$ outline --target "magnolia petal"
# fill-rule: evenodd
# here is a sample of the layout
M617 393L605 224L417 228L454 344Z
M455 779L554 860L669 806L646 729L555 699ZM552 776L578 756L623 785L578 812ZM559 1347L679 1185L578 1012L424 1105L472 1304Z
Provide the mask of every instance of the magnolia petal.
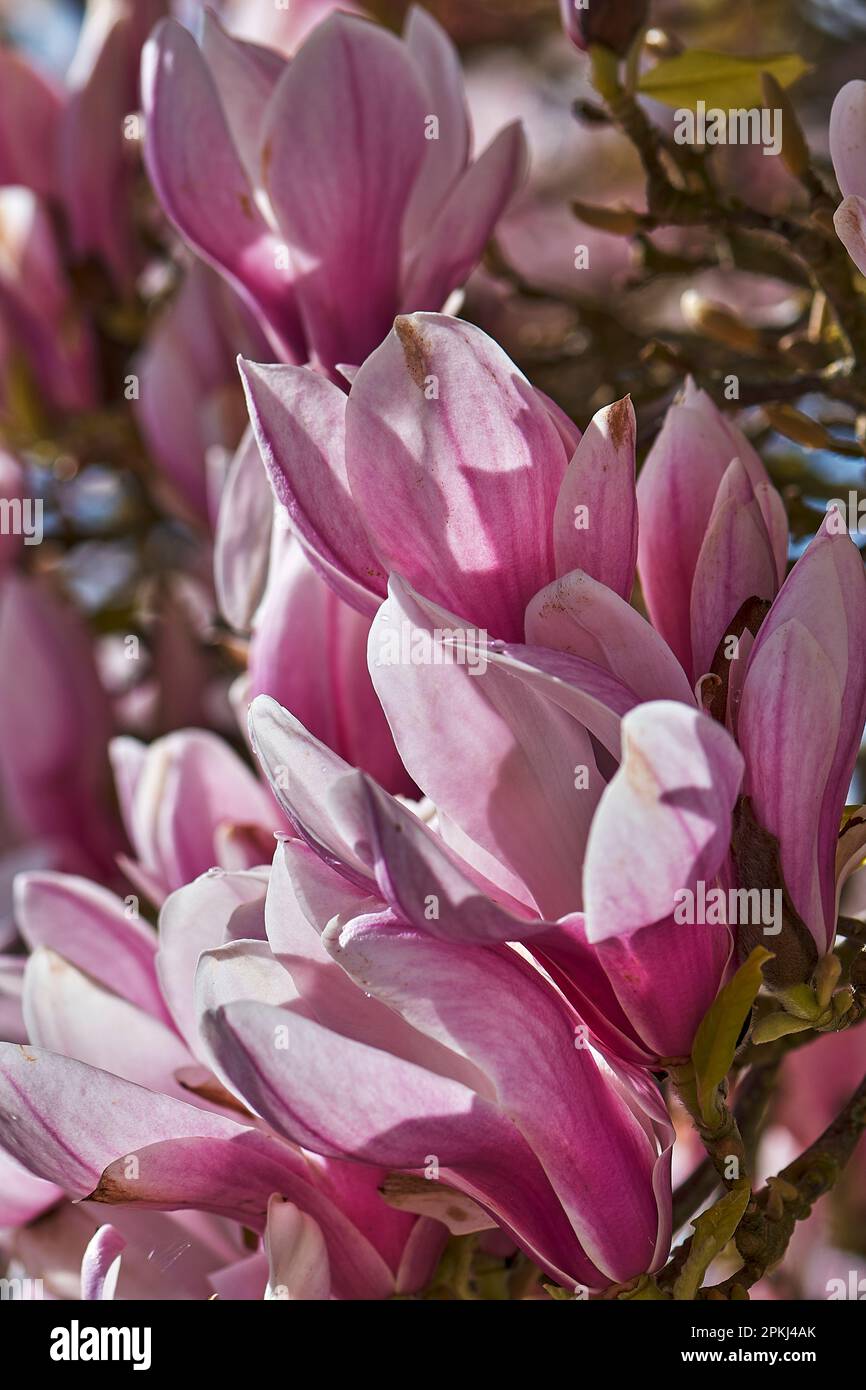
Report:
M156 976L155 963L157 940L153 930L141 919L135 902L124 901L99 885L82 878L51 872L20 873L15 882L15 916L20 930L31 951L48 946L97 981L153 1017L167 1022L169 1018Z
M162 20L145 46L142 55L142 99L146 117L145 162L153 186L168 217L206 260L227 274L241 294L267 317L292 361L303 361L307 357L289 275L278 267L278 242L255 204L254 190L236 151L215 82L192 35L174 20Z
M397 306L401 223L423 156L426 97L415 66L402 44L386 30L350 15L335 14L318 27L300 50L277 85L265 117L264 184L295 267L298 302L315 357L329 371L338 362L361 362L386 334ZM334 91L352 94L348 106L333 99Z
M580 907L580 866L589 825L602 785L590 739L580 723L505 666L485 662L482 636L392 577L389 597L372 625L369 652L371 674L406 768L439 810L530 891L541 915L553 918ZM470 655L462 658L449 642L437 642L436 633L461 633ZM420 643L420 657L402 652L407 635L410 645Z
M629 601L633 585L638 542L637 507L635 489L635 452L636 420L629 396L595 413L569 464L557 500L554 518L554 541L558 576L579 569Z
M4 1043L0 1045L0 1141L5 1149L35 1174L62 1187L72 1197L85 1197L95 1188L105 1167L118 1157L146 1145L186 1137L230 1138L243 1131L233 1122L79 1062L37 1048Z
M563 445L546 407L504 352L477 327L442 315L421 313L399 318L392 332L362 366L351 388L346 416L346 454L348 475L355 503L387 571L399 573L427 597L489 629L494 637L521 641L525 604L552 575L550 523L566 460Z
M623 762L601 799L591 829L587 848L584 886L587 938L596 943L666 919L673 913L677 891L692 887L697 880L712 881L727 854L731 832L731 814L743 775L743 758L727 731L709 717L672 701L641 705L625 716L622 724Z
M859 198L866 198L866 82L852 79L842 87L834 99L830 115L829 142L836 177L844 199L854 195Z
M660 1220L651 1180L658 1152L599 1069L589 1048L575 1047L575 1017L537 971L513 951L461 946L411 932L395 932L375 923L360 922L326 934L339 962L366 988L386 1000L420 1030L472 1058L488 1073L499 1102L541 1162L588 1257L612 1279L623 1278L623 1269L645 1270L652 1263ZM614 1182L621 1204L613 1217L603 1195ZM452 988L457 977L462 989Z
M241 632L248 630L265 589L270 555L274 500L253 431L248 427L232 461L220 501L214 545L214 580L220 610L232 627Z
M190 1053L175 1032L86 975L48 947L39 947L29 958L25 974L23 1006L28 1037L34 1045L94 1066L109 1057L115 1074L142 1086L183 1097L183 1092L174 1082L174 1073L191 1062Z
M690 611L693 670L701 675L709 671L716 651L726 634L726 628L746 600L753 597L772 601L777 590L778 576L768 536L756 502L743 504L732 498L716 510L707 529L695 569Z
M528 158L526 139L520 122L515 122L501 130L481 156L464 171L448 194L434 208L435 213L424 235L417 242L407 266L400 301L404 311L413 313L424 309L437 310L444 306L450 293L464 284L478 263L495 226L524 177ZM426 165L422 165L416 189L424 187Z
M99 1228L85 1250L81 1271L81 1300L86 1301L113 1301L120 1269L121 1257L127 1243L125 1237L111 1225L104 1225Z
M376 595L384 592L385 576L356 511L346 474L345 451L346 396L334 384L311 370L241 361L239 365L254 433L277 499L286 509L290 520L312 561L345 600L363 612L374 612Z
M253 189L259 187L262 179L261 156L264 112L278 81L287 67L286 59L275 50L237 38L227 32L210 9L204 11L201 48L211 75L217 88L236 149L245 167Z
M269 1265L266 1299L276 1299L308 1301L325 1300L330 1297L331 1279L326 1242L321 1229L313 1218L300 1211L298 1207L277 1197L272 1197L269 1203L265 1242Z
M852 194L845 198L834 214L834 224L837 234L860 272L866 275L866 199Z
M823 952L827 943L827 933L836 927L824 918L818 849L821 812L840 726L841 694L836 675L819 643L802 623L791 617L753 649L742 693L738 722L738 740L747 762L746 789L760 824L779 840L783 876L794 905Z
M411 247L429 232L430 225L448 194L468 164L471 134L459 56L448 35L428 11L414 4L409 11L404 29L404 42L417 67L426 97L427 118L436 117L435 138L425 138L422 162L408 204L403 225L403 246ZM411 305L412 310L420 307L420 302Z
M534 597L526 612L527 641L537 647L550 647L596 665L611 673L637 700L670 699L694 705L694 697L687 677L665 641L641 615L607 586L578 570L553 582Z

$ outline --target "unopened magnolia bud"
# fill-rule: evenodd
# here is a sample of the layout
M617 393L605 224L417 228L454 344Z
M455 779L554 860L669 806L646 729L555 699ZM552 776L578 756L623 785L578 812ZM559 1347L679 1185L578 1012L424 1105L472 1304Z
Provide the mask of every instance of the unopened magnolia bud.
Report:
M584 51L592 45L601 45L621 57L627 53L633 41L648 19L649 0L560 0L563 23L568 36L577 47Z

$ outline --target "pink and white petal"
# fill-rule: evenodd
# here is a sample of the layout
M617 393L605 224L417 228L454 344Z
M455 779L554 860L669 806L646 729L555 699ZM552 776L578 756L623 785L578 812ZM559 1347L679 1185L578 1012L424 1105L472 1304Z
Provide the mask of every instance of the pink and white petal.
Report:
M248 427L231 463L220 501L214 544L214 580L220 611L232 627L241 632L248 630L265 589L269 565L274 506L274 499L252 429Z
M835 856L840 823L866 720L866 579L861 554L834 512L824 520L822 527L786 580L756 639L749 662L754 662L762 647L780 627L792 618L804 624L830 661L841 697L838 732L830 733L836 740L822 805L818 848L824 921L832 932L835 894Z
M235 1082L273 1126L315 1152L352 1157L390 1169L423 1170L431 1154L439 1161L441 1178L486 1206L550 1270L578 1268L573 1276L596 1285L600 1276L585 1258L580 1263L572 1230L531 1150L511 1122L473 1091L367 1046L344 1039L307 1020L253 1002L228 1006L218 1020L227 1062L232 1062ZM274 1047L274 1027L289 1025L291 1068Z
M622 722L623 762L602 797L591 828L585 866L584 885L587 937L593 944L667 919L673 913L676 892L713 878L726 858L731 834L731 815L743 775L743 758L727 731L707 716L674 702L652 702L633 709Z
M367 670L366 653L370 620L341 600L311 564L293 538L272 563L267 592L256 620L248 661L247 702L259 694L270 695L291 711L310 732L354 766L360 766L392 790L412 794L413 786L401 763Z
M559 434L568 460L572 457L580 442L582 436L579 428L558 404L539 388L535 387L536 394L543 402Z
M426 98L416 67L399 40L382 28L352 16L336 14L324 22L305 43L277 85L265 116L265 186L295 269L298 302L315 359L328 371L338 362L361 362L387 333L397 305L401 225L423 157ZM335 90L348 94L345 102L334 102Z
M622 1008L644 1044L662 1059L690 1057L695 1035L722 982L732 951L733 941L726 926L703 923L680 925L671 918L623 937L614 936L598 942L595 949Z
M275 1196L269 1202L265 1241L268 1258L268 1285L265 1298L292 1301L322 1301L330 1298L331 1281L327 1247L324 1236L316 1221L292 1203Z
M829 132L830 150L837 180L843 196L846 200L851 195L866 199L866 82L852 79L842 87L834 99L831 111Z
M639 701L635 693L606 668L584 658L546 647L496 644L487 647L485 652L488 663L508 670L523 683L566 711L580 723L618 760L620 755L620 724L622 716Z
M288 66L286 59L274 49L239 39L228 33L210 9L204 11L201 46L204 57L217 89L234 144L245 167L253 189L259 188L262 180L262 131L264 112L278 81Z
M223 271L252 306L263 312L292 361L305 361L306 351L290 277L276 266L278 243L256 205L253 188L234 145L215 82L192 35L170 18L158 24L142 53L142 100L146 116L145 165L164 210L181 233L210 264Z
M588 1257L614 1281L651 1266L660 1222L651 1176L659 1152L600 1071L589 1048L575 1047L575 1028L579 1020L535 968L509 948L477 948L441 941L410 931L394 931L374 922L359 922L325 934L336 957L357 981L433 1038L470 1057L486 1071L499 1103L539 1158ZM613 1214L602 1196L614 1181L622 1204Z
M269 887L267 911L269 936L274 954L300 995L300 1002L292 1008L339 1034L476 1088L482 1081L473 1067L407 1026L398 1015L358 989L330 956L319 938L334 917L342 921L382 912L381 905L369 899L361 900L357 891L316 858L308 848L296 842L284 842L276 853ZM205 1028L216 1009L208 1008Z
M81 1297L83 1301L109 1301L114 1300L122 1255L127 1245L126 1239L111 1225L107 1224L99 1227L85 1250L81 1270Z
M352 769L336 754L313 737L293 716L269 696L260 695L252 703L249 714L252 746L276 798L300 836L330 864L365 891L372 892L373 882L368 860L363 851L365 827L357 780Z
M727 627L747 599L754 597L770 601L775 597L778 581L775 558L770 547L770 541L756 501L742 503L732 498L716 509L708 527L695 568L690 610L693 669L699 677L710 670L714 656L727 631Z
M165 894L189 882L220 861L220 848L225 849L226 868L250 867L263 857L257 839L264 844L269 831L282 829L281 818L271 796L233 749L218 736L206 730L188 729L174 732L150 744L136 788L131 820L131 836L144 870L163 886L160 901ZM236 864L231 835L250 831L250 852L245 863Z
M64 1195L62 1188L36 1176L9 1154L5 1148L0 1147L0 1228L9 1229L26 1225L42 1215L62 1199Z
M75 1060L33 1047L0 1043L0 1141L7 1152L37 1175L64 1188L71 1197L85 1197L93 1190L106 1166L116 1158L149 1144L183 1138L230 1138L242 1132L242 1127L224 1118L137 1085Z
M554 516L554 541L557 575L565 575L578 568L628 601L633 587L638 543L638 527L635 485L635 451L636 423L631 399L627 397L597 412L587 428L569 464L557 500Z
M513 912L498 903L498 890L460 861L459 857L411 811L365 777L364 782L369 819L371 849L374 853L377 884L392 909L418 930L446 940L489 944L531 937L535 931L543 931L545 924L527 917L519 903L512 903Z
M28 1037L33 1045L95 1067L110 1058L114 1074L137 1084L185 1099L183 1090L174 1080L175 1072L190 1065L193 1059L184 1043L173 1030L104 987L47 947L38 947L29 958L25 973L23 1007Z
M589 826L602 786L590 738L581 725L545 695L517 677L509 667L485 662L482 636L393 577L389 597L371 627L369 668L405 767L437 808L492 857L500 860L531 893L541 916L555 918L581 906L581 864ZM436 633L452 633L467 646L469 658L455 659L450 645L437 641ZM406 638L422 649L422 659L403 659Z
M264 1252L260 1250L255 1253L215 1271L209 1276L210 1285L219 1298L234 1301L261 1301L264 1297L267 1286L268 1262Z
M159 920L159 948L156 964L160 985L167 1005L176 1026L194 1055L201 1056L201 1043L198 1035L193 990L197 963L201 953L235 938L239 933L235 923L240 921L244 909L263 903L269 881L266 869L235 872L206 873L168 896L161 909Z
M426 99L427 117L436 116L436 138L426 138L422 160L403 221L403 248L410 248L426 234L442 203L468 164L470 152L471 134L459 55L448 35L428 11L414 4L409 11L404 29L404 42L416 65Z
M480 157L463 172L454 186L434 209L435 214L421 237L411 243L413 250L405 269L399 304L405 313L443 308L451 291L463 286L480 259L497 223L525 176L528 154L521 122L515 122L501 130ZM422 163L416 190L423 187L426 165Z
M694 694L684 671L665 641L641 615L611 589L578 570L553 582L533 598L526 612L526 638L535 647L549 647L595 664L613 675L641 701L660 699L675 700L694 705Z
M562 442L546 407L504 352L479 328L445 316L426 313L400 317L388 337L361 367L350 392L346 418L346 466L355 503L386 569L400 574L429 598L487 628L497 639L522 640L525 604L552 575L551 517L566 461Z
M860 272L866 276L866 199L856 195L850 195L843 200L834 215L834 225L839 238Z
M587 941L583 914L573 914L553 925L530 943L530 951L547 972L593 1035L608 1052L623 1062L645 1067L656 1063L655 1053L642 1041L622 1006L605 971L598 948Z
M842 698L836 674L818 641L802 623L792 617L754 646L745 678L738 717L738 740L746 760L745 788L760 824L780 841L782 873L793 903L823 952L836 925L825 918L819 860L819 833L823 802L839 732Z
M688 378L682 396L668 409L664 424L643 465L636 485L640 526L638 567L645 599L654 626L668 642L691 678L692 674L689 603L695 567L720 484L732 460L738 457L755 487L768 481L766 471L745 436L726 420L707 395Z
M138 1008L167 1023L169 1018L156 975L157 934L139 917L134 904L126 902L98 884L76 876L50 872L32 872L19 875L15 884L15 914L18 927L32 952L42 945L53 949L78 968Z
M270 1136L239 1128L236 1137L186 1139L149 1145L108 1166L95 1193L95 1200L104 1203L134 1203L141 1209L188 1209L212 1212L263 1233L270 1199L276 1194L294 1203L318 1223L325 1237L332 1271L334 1297L354 1299L387 1298L394 1290L394 1273L378 1250L319 1185L311 1158ZM135 1178L129 1177L130 1158L135 1158ZM386 1224L393 1215L383 1205L382 1212Z
M309 369L239 362L254 434L277 500L282 503L309 556L345 600L363 612L375 611L375 596L384 592L386 575L358 515L346 473L345 444L346 396L331 381Z

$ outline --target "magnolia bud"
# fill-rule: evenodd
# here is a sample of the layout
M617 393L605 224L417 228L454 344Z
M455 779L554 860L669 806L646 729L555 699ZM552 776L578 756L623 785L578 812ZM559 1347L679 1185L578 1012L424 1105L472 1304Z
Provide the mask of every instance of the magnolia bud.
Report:
M563 23L568 36L577 47L584 51L592 44L602 45L621 57L626 54L636 36L647 21L649 5L647 0L560 0Z

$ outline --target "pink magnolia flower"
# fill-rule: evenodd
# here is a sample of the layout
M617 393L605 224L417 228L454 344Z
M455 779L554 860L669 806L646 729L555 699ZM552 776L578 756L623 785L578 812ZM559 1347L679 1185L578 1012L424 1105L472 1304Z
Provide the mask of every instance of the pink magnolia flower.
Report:
M861 273L866 274L866 142L863 131L864 114L866 110L866 82L852 79L836 95L831 111L829 136L832 161L843 199L834 216L834 224L838 235Z
M397 571L424 594L503 638L520 639L527 602L556 574L570 569L576 536L568 504L566 470L579 436L574 426L535 388L482 330L436 313L403 316L355 375L348 396L309 368L241 364L253 428L275 491L312 562L345 600L372 616L384 596L389 572ZM618 478L633 461L633 418L626 409L621 416ZM553 535L555 509L560 517Z
M116 877L115 855L123 846L123 838L110 807L110 778L105 748L111 733L111 713L94 664L90 639L80 619L67 605L59 603L38 581L9 574L0 582L0 669L7 673L2 690L2 725L7 734L0 742L0 784L3 800L19 836L48 844L62 866L110 880Z
M485 642L484 635L392 579L390 593L370 632L370 670L405 766L435 808L439 834L385 792L323 751L300 725L291 724L298 751L277 795L303 837L331 862L336 854L366 880L374 879L390 910L417 930L466 945L523 941L554 977L598 1038L618 1056L647 1066L688 1054L696 1029L725 974L733 943L725 923L679 927L672 919L676 892L725 872L732 814L742 774L742 759L726 730L682 700L645 705L620 681L592 663L538 647ZM253 704L253 725L258 753L273 777L278 757L270 725L278 716L272 702ZM329 805L345 821L342 852L327 821ZM631 789L642 767L646 792L636 799ZM659 959L670 967L660 978Z
M149 1226L154 1244L165 1239L163 1209L195 1220L193 1241L185 1241L168 1282L184 1288L203 1276L225 1298L280 1297L383 1297L425 1286L447 1235L440 1223L389 1208L378 1197L382 1169L307 1154L249 1113L212 1074L208 1044L201 1035L193 990L198 955L244 959L247 982L267 1000L292 991L289 978L265 948L264 902L267 870L206 875L168 900L161 915L160 937L119 899L86 881L53 874L24 876L18 886L18 919L31 953L26 970L24 1006L30 1041L25 1047L0 1046L0 1134L16 1207L7 1213L23 1224L64 1197L85 1201L85 1209L100 1225L82 1254L82 1297L110 1297L110 1269L120 1255L123 1270ZM261 1233L265 1248L245 1255L241 1226ZM105 1203L112 1204L111 1225L101 1225ZM234 1235L218 1236L227 1218Z
M743 603L750 598L773 600L786 574L788 528L784 505L749 441L689 379L680 398L672 404L638 478L637 494L640 522L639 571L646 604L654 626L671 647L693 682L710 670L719 640Z
M120 862L129 879L156 905L161 904L165 896L211 868L246 869L262 862L271 852L273 830L282 828L280 815L268 791L233 749L215 734L202 730L177 730L147 745L129 737L113 739L109 749L121 812L134 857L121 856Z
M637 1274L663 1260L669 1239L668 1187L671 1134L656 1088L638 1073L609 1064L580 1041L580 1020L543 975L509 947L467 947L417 931L388 911L371 876L362 879L334 824L330 848L317 852L288 839L277 850L265 901L268 953L244 941L200 955L196 983L199 1033L223 1082L280 1133L314 1152L432 1178L429 1192L403 1196L405 1206L473 1230L496 1222L556 1279L596 1287ZM324 754L339 777L340 763L286 720L281 730L269 724L273 702L257 701L295 776ZM619 1210L614 1218L601 1195L609 1182L616 1182ZM319 830L326 831L328 807L320 805ZM333 1079L341 1077L339 1105L334 1104ZM273 1044L282 1034L286 1056Z
M518 125L504 131L474 164L469 161L470 136L458 60L445 34L424 10L412 9L403 42L364 20L337 13L315 29L289 64L275 51L233 39L207 16L201 50L187 32L171 21L161 24L144 50L142 86L147 125L145 155L150 177L167 214L200 255L223 272L262 317L282 355L293 363L311 360L331 372L338 363L359 364L386 334L395 314L404 309L440 308L477 262L496 221L521 177L524 142ZM348 107L332 102L334 86L351 95Z
M571 679L607 709L608 729L635 703L660 699L707 706L738 740L747 760L744 793L762 827L780 842L782 872L804 928L792 960L773 969L803 977L834 937L836 876L832 860L866 709L864 574L856 546L828 522L785 583L786 525L783 505L747 440L691 384L668 416L635 488L633 415L627 401L601 410L578 443L504 355L481 331L438 315L404 319L355 376L348 398L310 371L284 366L243 366L253 423L274 487L311 559L342 595L368 611L394 572L443 609L441 624L485 628L494 637L559 652L582 663ZM669 916L656 899L629 903L624 890L614 920L624 932ZM629 604L637 562L653 627ZM806 766L789 752L803 744L807 725L812 755ZM854 856L859 846L858 819L843 847ZM434 797L400 749L414 781ZM388 714L400 747L400 713ZM556 905L558 915L577 905L566 897ZM830 725L817 717L817 706L832 710Z
M712 652L723 654L697 685L698 696L733 733L745 758L744 794L759 825L779 842L782 878L805 931L786 926L785 936L768 943L777 955L778 984L808 977L811 964L833 944L838 890L862 853L863 819L856 818L840 839L840 825L866 714L866 677L862 646L866 630L866 580L857 547L830 517L796 565L770 606L751 603L761 580L770 594L776 584L766 530L753 530L759 512L752 492L744 486L741 503L716 512L726 518L717 553L723 556L716 590L698 567L691 602L692 631L700 641L698 673ZM682 673L656 631L619 598L579 573L560 580L535 600L526 619L529 640L593 661L646 698L661 677L681 686ZM659 486L659 512L649 523L648 552L666 542L672 566L681 545L681 530L672 523L678 493L661 470L653 486ZM656 620L671 630L682 613L682 588L671 585L664 593L644 583ZM742 887L780 888L765 846L751 866L739 863ZM755 541L737 546L738 508ZM783 964L782 949L789 938L798 945L787 965ZM705 555L714 538L712 520L700 554ZM700 597L714 592L716 599L701 608ZM738 462L730 467L745 476ZM742 945L754 944L741 933Z

